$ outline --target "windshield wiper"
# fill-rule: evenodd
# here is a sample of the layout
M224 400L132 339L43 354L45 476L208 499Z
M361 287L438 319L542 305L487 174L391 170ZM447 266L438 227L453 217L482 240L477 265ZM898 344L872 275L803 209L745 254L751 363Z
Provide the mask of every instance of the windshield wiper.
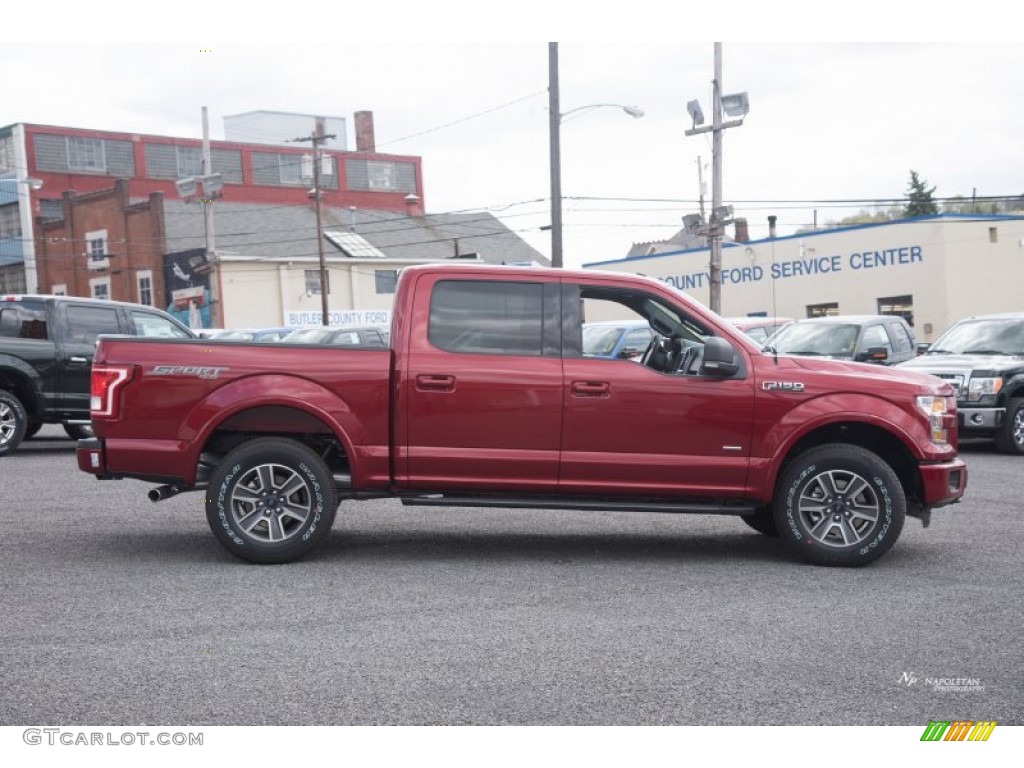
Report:
M954 354L953 350L933 348L930 348L926 350L925 354Z
M1002 355L1009 354L1001 350L997 350L981 348L977 348L975 349L970 349L964 350L964 354L998 355Z
M825 356L825 353L815 351L807 350L802 350L792 351L784 351L782 354L794 355L807 356Z

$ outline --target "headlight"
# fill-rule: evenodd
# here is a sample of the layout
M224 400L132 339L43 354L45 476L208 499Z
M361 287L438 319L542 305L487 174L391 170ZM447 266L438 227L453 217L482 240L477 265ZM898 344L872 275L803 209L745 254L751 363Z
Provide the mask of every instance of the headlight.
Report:
M1000 391L1003 381L999 376L992 378L971 378L969 382L968 391L968 400L972 402L978 401L983 397L987 395L995 395Z
M938 444L949 444L949 429L955 425L955 411L949 399L943 396L919 395L916 399L916 405L928 420L932 442Z

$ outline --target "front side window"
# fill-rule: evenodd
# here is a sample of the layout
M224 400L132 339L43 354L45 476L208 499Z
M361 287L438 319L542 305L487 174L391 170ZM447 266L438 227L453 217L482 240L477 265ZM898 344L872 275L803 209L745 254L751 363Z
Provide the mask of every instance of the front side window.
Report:
M188 334L179 327L165 317L149 312L133 310L129 313L133 324L133 331L135 335L146 337L175 338L189 338Z
M540 356L543 352L543 284L537 283L494 281L446 280L436 283L431 297L428 338L433 345L443 350L460 353Z
M893 348L885 328L880 324L876 324L865 328L862 346L866 350L875 347L884 347L890 355L893 353Z

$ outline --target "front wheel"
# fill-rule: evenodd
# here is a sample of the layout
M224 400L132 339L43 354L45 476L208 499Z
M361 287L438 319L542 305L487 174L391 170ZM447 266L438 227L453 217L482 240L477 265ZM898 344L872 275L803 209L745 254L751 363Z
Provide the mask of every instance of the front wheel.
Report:
M29 425L29 420L25 409L18 397L8 391L0 390L0 457L15 451L24 438Z
M858 446L833 444L812 449L797 457L786 469L778 485L775 506L775 521L782 537L799 556L812 563L831 566L863 566L875 560L891 548L901 533L906 513L906 498L902 487L891 467L875 454Z
M995 437L995 447L1002 453L1017 455L1024 454L1024 398L1012 398L1009 402L1005 422Z
M207 491L206 512L208 522L216 538L231 553L244 560L254 563L285 563L299 559L327 537L336 513L337 500L331 473L321 458L309 448L293 440L280 438L260 438L245 443L229 453L213 474Z

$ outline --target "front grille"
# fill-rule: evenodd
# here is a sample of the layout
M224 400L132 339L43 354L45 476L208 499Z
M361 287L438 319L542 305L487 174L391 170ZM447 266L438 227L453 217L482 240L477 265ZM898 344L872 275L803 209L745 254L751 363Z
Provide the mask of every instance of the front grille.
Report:
M954 391L955 396L960 399L963 388L964 377L960 374L936 373L934 375L950 384Z

